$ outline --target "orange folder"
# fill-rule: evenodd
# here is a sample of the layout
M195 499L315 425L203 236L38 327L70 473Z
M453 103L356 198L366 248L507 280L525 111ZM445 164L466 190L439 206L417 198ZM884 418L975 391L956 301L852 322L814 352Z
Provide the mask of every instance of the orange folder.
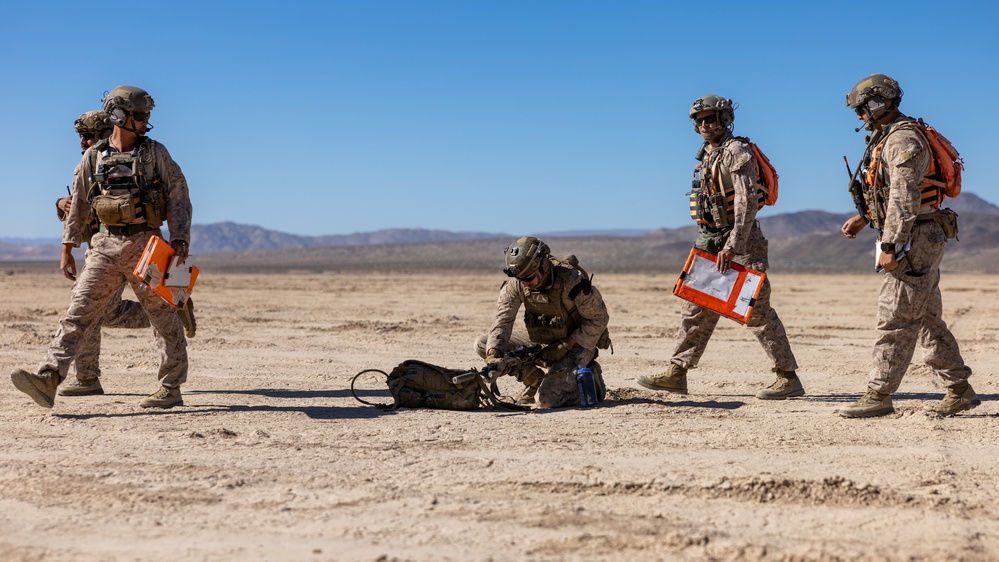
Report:
M747 322L751 314L766 274L735 263L731 263L731 268L725 275L716 270L717 255L693 248L673 290L673 294L683 299L718 313L743 324Z
M138 263L133 271L134 275L149 287L174 308L182 307L190 296L197 278L199 270L196 266L186 264L178 264L171 246L159 236L154 236L149 241Z

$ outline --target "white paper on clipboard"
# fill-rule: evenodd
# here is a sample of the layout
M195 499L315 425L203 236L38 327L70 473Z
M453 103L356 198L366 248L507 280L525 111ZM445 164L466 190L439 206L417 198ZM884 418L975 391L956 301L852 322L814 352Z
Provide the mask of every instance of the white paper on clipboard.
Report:
M692 265L684 282L688 287L722 300L727 300L731 294L738 278L738 273L731 269L725 273L718 272L714 261L698 256L694 256Z

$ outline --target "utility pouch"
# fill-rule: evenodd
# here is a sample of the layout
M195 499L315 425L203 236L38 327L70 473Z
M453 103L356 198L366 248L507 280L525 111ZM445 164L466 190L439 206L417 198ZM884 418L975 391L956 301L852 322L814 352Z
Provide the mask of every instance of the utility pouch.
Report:
M147 223L151 228L159 228L163 223L165 216L165 211L166 203L162 185L158 180L153 180L151 187L142 189L141 194L141 200Z
M94 198L92 206L100 222L110 226L123 226L135 222L136 218L135 208L132 203L131 195L125 194L123 195L99 195Z
M943 230L947 239L957 239L958 235L958 214L949 208L939 209L934 215L933 219Z
M596 343L596 348L601 349L606 349L611 348L612 343L611 339L609 335L609 330L605 328Z
M726 210L726 202L725 195L719 192L708 194L708 205L715 222L715 226L719 228L725 228L729 226L727 213Z

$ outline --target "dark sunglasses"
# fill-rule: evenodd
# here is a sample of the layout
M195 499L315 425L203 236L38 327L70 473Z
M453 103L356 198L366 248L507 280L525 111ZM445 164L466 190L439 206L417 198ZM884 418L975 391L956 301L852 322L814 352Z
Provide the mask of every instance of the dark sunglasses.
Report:
M149 120L150 114L149 112L133 112L132 116L135 121L142 121L144 122Z
M82 140L92 140L96 138L96 134L92 133L80 133L79 135Z
M536 273L531 275L527 277L516 277L516 271L511 268L507 268L502 271L509 277L515 278L518 280L524 282L530 282L535 279Z
M708 124L714 124L717 120L717 114L711 114L706 116L698 118L695 117L693 120L695 125Z

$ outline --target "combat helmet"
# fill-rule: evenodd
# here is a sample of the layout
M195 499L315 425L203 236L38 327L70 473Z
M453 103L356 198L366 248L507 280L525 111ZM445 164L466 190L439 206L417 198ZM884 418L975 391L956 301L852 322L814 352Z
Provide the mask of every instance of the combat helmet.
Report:
M534 236L526 236L520 238L505 249L505 263L506 267L503 271L509 276L522 280L530 280L540 270L544 272L549 262L550 249L547 244Z
M846 96L846 105L856 111L858 115L863 116L866 112L869 128L887 114L891 109L897 109L901 102L903 93L897 81L884 74L872 74L856 84ZM889 103L890 99L894 103Z
M734 106L732 100L713 94L709 94L696 99L690 108L688 116L692 121L697 113L705 111L714 111L718 114L720 127L729 128L734 123ZM699 132L696 123L694 125L695 132Z
M113 127L107 114L103 111L99 110L84 112L74 123L74 128L79 135L91 135L97 139L107 138L111 133Z
M885 100L890 99L896 100L896 106L900 103L903 93L897 81L886 75L882 74L872 74L856 84L846 97L846 105L852 109L856 109L867 102L875 96L879 96Z
M153 98L143 89L127 85L120 85L105 94L103 99L104 109L112 123L119 126L124 126L130 116L136 113L150 113L155 106Z

